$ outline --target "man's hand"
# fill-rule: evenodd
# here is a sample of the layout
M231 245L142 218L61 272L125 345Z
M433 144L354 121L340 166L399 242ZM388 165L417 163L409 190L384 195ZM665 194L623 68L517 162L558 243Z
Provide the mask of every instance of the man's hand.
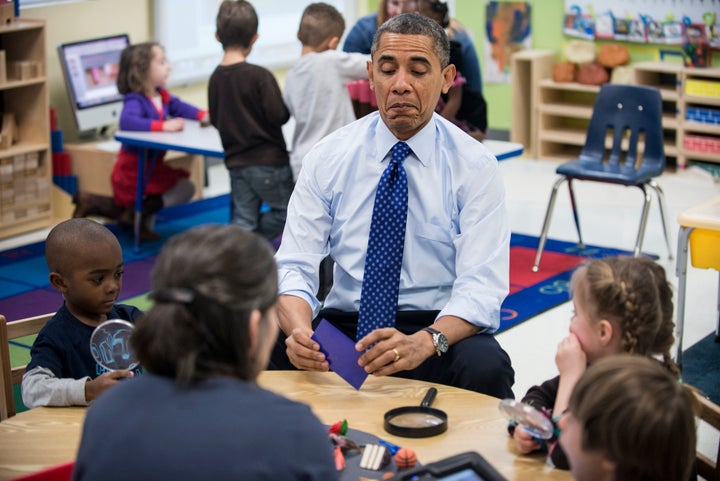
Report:
M105 373L90 381L86 382L85 387L85 397L88 402L94 400L105 391L118 383L123 378L133 377L134 373L127 370L118 370Z
M286 351L289 359L294 366L301 370L318 371L329 371L329 364L324 354L320 350L320 345L311 338L312 332L304 328L296 327L290 332L285 341L287 349Z
M435 351L431 337L426 331L419 331L411 335L406 335L394 328L382 328L374 331L362 338L356 345L356 351L361 352L368 349L360 358L358 364L364 368L367 373L379 376L386 376L401 371L414 369L431 356L435 355Z

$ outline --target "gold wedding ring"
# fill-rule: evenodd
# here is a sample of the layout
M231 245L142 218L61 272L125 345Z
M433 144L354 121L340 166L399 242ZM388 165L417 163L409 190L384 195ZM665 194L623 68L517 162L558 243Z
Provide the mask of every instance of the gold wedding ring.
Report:
M392 351L394 352L395 356L394 360L392 361L393 363L396 362L400 359L400 356L397 350L398 349L393 348Z

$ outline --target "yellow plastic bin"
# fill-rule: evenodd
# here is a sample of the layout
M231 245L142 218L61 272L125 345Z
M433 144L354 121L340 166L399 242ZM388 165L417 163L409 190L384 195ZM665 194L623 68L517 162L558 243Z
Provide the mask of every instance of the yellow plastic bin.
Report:
M691 232L689 239L691 262L694 267L703 268L710 268L720 270L720 231L697 228Z

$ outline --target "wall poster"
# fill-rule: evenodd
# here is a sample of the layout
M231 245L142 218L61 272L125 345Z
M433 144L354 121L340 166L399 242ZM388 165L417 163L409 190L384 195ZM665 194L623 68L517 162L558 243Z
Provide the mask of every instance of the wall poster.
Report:
M527 2L488 1L486 7L486 32L484 74L484 81L490 83L510 83L510 61L512 54L518 51L532 48L531 25L531 5Z

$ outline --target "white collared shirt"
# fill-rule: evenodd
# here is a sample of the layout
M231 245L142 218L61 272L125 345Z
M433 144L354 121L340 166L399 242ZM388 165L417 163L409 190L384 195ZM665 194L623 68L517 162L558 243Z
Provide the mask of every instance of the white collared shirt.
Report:
M505 191L495 157L481 144L435 113L429 123L407 142L412 151L404 162L408 180L408 214L398 302L398 310L441 310L439 316L454 315L482 328L482 332L493 332L499 325L500 307L509 289L509 245L510 233L505 207ZM287 219L281 246L276 256L279 272L279 292L305 299L317 316L321 306L314 294L318 290L319 263L329 253L335 261L333 286L323 306L358 312L371 217L378 181L389 160L391 147L398 141L375 112L335 132L318 143L303 160L303 168L289 203Z

